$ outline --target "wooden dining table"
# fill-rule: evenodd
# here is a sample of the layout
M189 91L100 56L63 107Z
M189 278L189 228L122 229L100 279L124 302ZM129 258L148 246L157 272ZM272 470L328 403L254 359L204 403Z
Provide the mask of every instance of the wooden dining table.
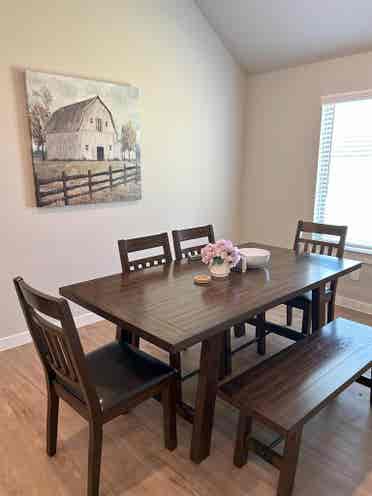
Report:
M201 342L200 365L194 413L190 458L196 463L202 462L210 453L212 431L222 349L225 331L232 326L248 321L256 316L305 292L312 291L313 303L312 308L313 330L325 325L325 292L328 283L362 267L360 262L315 254L298 255L292 250L255 243L244 243L239 247L258 247L268 249L271 253L271 260L265 269L250 270L245 273L232 272L229 278L222 280L212 280L207 286L194 285L193 276L209 271L201 262L184 260L128 274L117 274L77 283L60 288L60 294L83 307L171 353L177 353ZM290 338L299 334L292 330L277 326L278 333Z

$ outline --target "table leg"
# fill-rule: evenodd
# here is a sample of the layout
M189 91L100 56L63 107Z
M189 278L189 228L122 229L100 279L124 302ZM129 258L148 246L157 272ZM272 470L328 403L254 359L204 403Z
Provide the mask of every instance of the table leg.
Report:
M326 319L326 307L325 292L326 286L323 282L319 287L315 288L312 292L312 330L314 331L318 330L325 325Z
M192 434L190 458L195 463L200 463L209 456L216 398L218 385L218 378L223 337L223 332L202 342L202 347L200 361L200 370L197 390L195 414Z

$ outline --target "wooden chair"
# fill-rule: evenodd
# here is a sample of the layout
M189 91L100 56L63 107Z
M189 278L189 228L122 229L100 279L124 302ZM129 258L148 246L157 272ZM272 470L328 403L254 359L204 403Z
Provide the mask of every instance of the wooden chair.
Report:
M249 450L253 451L280 470L277 496L291 496L296 472L302 432L304 425L333 399L355 381L367 386L370 392L370 403L372 407L372 380L362 375L372 367L372 328L361 324L343 319L337 319L326 326L252 368L245 371L221 385L219 395L239 410L240 414L234 454L234 463L238 468L246 464ZM284 453L281 455L252 436L252 420L262 423L279 434L284 440Z
M172 262L172 258L168 236L167 232L159 234L136 238L119 240L118 244L123 273L128 273L168 264ZM134 335L129 331L119 327L117 329L117 340L122 340L131 342L134 346L139 347L139 337ZM169 358L170 366L177 370L181 376L182 365L180 353L171 353ZM160 247L161 253L157 255L138 258L130 259L130 254L137 253L146 250L155 249ZM182 389L180 379L177 383L177 401L182 402Z
M186 257L190 254L194 255L196 254L200 254L201 250L207 243L198 244L185 247L181 247L183 242L205 238L208 240L208 243L214 243L215 239L214 230L212 224L203 226L179 230L173 230L172 233L174 247L176 260L181 260Z
M167 232L159 234L136 238L119 240L118 243L123 274L152 267L172 263L172 258L168 236ZM160 254L152 256L147 256L130 260L129 254L146 250L154 249L155 248L161 248L162 252Z
M338 226L306 222L301 219L298 223L294 245L294 249L297 254L312 253L316 253L330 256L343 257L345 246L347 230L347 226ZM311 314L312 292L310 291L286 303L287 309L287 325L292 326L293 308L297 308L303 310L302 329L302 334L309 334L311 326ZM335 310L335 303L337 284L337 280L331 283L326 293L327 307L327 322L334 320ZM329 239L325 239L321 236L333 237Z
M89 443L87 496L98 496L99 488L103 425L149 398L161 394L164 412L164 429L165 445L167 449L173 450L177 447L175 384L176 374L171 368L128 344L113 342L85 355L78 334L68 303L63 298L53 298L33 289L18 276L14 281L19 300L35 346L44 369L48 395L47 418L47 454L51 457L56 454L59 401L60 397L64 400L89 423ZM54 319L54 324L48 319Z
M118 245L123 273L128 273L168 264L172 262L172 258L168 236L167 232L159 234L129 239L123 239L118 241ZM131 332L117 326L117 340L122 339L131 342L134 346L139 347L139 337L134 335ZM156 248L160 248L162 253L152 256L146 256L130 260L130 254L147 250L155 249Z

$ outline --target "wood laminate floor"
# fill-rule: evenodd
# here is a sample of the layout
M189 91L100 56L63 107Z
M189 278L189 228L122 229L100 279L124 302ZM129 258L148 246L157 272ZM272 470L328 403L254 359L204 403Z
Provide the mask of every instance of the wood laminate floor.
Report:
M237 417L236 412L219 400L217 406L211 456L198 467L189 460L191 425L178 418L179 446L176 452L170 453L163 448L162 437L161 406L151 399L127 415L105 425L101 481L101 496L138 495L161 496L235 496L248 495L275 496L278 472L255 455L250 455L249 463L242 469L233 468L232 457ZM43 373L32 345L27 345L0 353L0 496L78 496L86 494L87 424L65 404L61 405L57 456L50 460L45 454L45 410L46 400ZM356 383L305 426L294 496L366 496L372 494L372 411L369 405L369 391ZM114 327L105 322L100 322L80 330L84 347L87 351L114 338ZM261 359L256 353L253 346L234 356L234 372ZM185 371L193 370L198 362L198 346L182 354ZM372 317L338 308L339 315L372 325ZM276 352L290 342L272 335L268 339L268 354ZM192 403L196 383L195 378L184 384L185 395ZM282 307L268 314L270 319L283 323L284 313ZM143 345L144 349L166 359L165 354L149 345ZM258 435L269 441L275 438L272 433L259 430ZM234 340L233 347L240 344L248 337Z

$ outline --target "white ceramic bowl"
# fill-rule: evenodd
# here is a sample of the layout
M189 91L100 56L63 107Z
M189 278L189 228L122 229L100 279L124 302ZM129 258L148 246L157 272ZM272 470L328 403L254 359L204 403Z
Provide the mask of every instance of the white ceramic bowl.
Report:
M257 248L243 248L239 250L243 260L243 266L245 260L247 268L259 268L263 267L267 265L270 259L270 253L268 250Z

